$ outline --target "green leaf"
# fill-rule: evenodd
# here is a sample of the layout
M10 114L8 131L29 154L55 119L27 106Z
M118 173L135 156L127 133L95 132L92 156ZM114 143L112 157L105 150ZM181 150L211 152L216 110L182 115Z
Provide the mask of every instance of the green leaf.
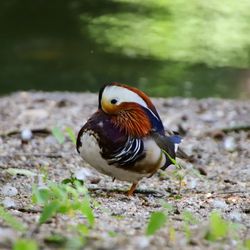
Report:
M38 250L38 248L37 244L34 240L26 239L19 239L14 243L13 248L13 250Z
M111 237L115 237L118 236L118 233L114 231L108 231L108 235Z
M51 244L59 246L64 245L66 243L67 239L65 236L58 234L56 234L52 233L54 234L47 236L49 237L44 238L44 242L47 244Z
M219 240L226 237L228 233L229 229L229 222L225 221L218 212L212 212L210 216L210 220L209 231L206 237L207 240L214 241Z
M146 231L147 236L148 235L152 235L161 228L163 227L167 220L167 216L162 212L153 212L151 215Z
M73 143L74 144L76 145L76 137L74 132L72 128L68 127L64 130L66 131L68 136L69 136L70 139Z
M82 204L81 209L82 214L85 215L90 225L93 226L94 224L95 219L92 208L90 206L89 200L86 198L85 198Z
M244 242L244 246L245 246L247 250L250 250L250 239L246 239Z
M179 164L178 164L176 160L169 155L167 151L166 153L166 151L162 149L162 152L167 155L170 160L171 161L173 165L175 165L177 169L182 169L183 167Z
M52 132L51 130L53 136L54 136L59 143L60 144L62 144L64 141L65 140L64 135L60 128L56 127L52 128Z
M84 224L78 224L76 228L77 228L77 230L81 235L85 235L85 236L89 234L89 228Z
M44 204L48 202L50 196L49 192L50 192L48 188L44 188L38 189L37 187L33 187L33 191L32 198L33 203L40 204Z
M18 231L24 232L26 228L25 225L16 218L13 216L1 206L0 207L0 218L8 225L14 229Z
M172 205L167 203L163 200L160 201L160 202L162 206L165 210L167 213L168 213L174 210L174 209Z
M42 212L40 216L39 223L42 224L44 223L55 215L58 210L60 206L61 205L57 202L59 201L53 201L47 205L45 205Z
M182 215L183 220L187 223L189 224L193 224L197 223L197 219L194 215L194 214L186 210L185 210Z
M29 170L25 169L12 168L8 168L8 169L4 171L9 174L14 176L18 174L23 175L30 177L30 176L32 177L37 175L37 174Z

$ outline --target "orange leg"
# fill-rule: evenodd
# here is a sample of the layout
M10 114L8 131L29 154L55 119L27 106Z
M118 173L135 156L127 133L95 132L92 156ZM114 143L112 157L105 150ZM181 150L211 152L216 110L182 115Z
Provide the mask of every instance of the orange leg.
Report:
M137 186L138 182L134 182L131 187L129 191L127 192L127 196L131 196L134 192Z

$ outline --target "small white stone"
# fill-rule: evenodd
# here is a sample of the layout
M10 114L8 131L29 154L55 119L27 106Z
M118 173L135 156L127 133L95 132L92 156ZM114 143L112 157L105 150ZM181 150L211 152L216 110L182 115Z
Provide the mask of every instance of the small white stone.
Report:
M176 166L172 164L170 165L166 168L166 171L170 171L171 172L176 170Z
M197 186L197 180L195 179L193 179L189 181L186 181L187 185L188 188L193 189Z
M92 174L90 170L86 168L79 168L81 169L77 169L74 173L74 176L79 180L85 180L89 177L93 175Z
M214 201L213 199L213 204L214 208L222 209L226 209L227 207L227 205L224 200L215 199Z
M215 121L215 117L213 113L207 112L208 113L203 113L205 114L200 115L200 119L205 122L209 122L210 123Z
M224 141L224 146L225 150L229 151L227 152L232 152L236 150L237 147L236 142L234 137L226 137Z
M29 129L23 129L21 132L21 138L23 141L27 141L31 140L31 139L33 135L31 130Z
M148 247L150 243L150 239L149 238L144 236L140 236L139 238L138 236L135 240L135 244L137 247L137 249L144 249Z
M233 221L234 222L241 222L242 218L242 217L241 213L236 210L235 210L229 213L229 219Z
M5 197L3 201L2 202L3 206L6 208L15 207L16 205L14 201L14 200L9 197Z
M9 183L3 186L1 191L2 191L3 196L11 196L9 197L17 195L18 191L15 187L11 186Z

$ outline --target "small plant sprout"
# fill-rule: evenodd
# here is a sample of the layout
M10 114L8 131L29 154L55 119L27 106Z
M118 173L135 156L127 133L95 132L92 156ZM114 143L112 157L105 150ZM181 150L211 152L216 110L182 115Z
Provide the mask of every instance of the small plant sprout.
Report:
M74 132L72 128L68 127L65 128L65 130L60 129L60 128L56 126L54 127L53 127L51 131L53 136L55 137L59 144L60 144L64 143L65 139L65 135L66 136L72 141L72 143L76 145L76 137Z
M173 207L172 206L168 204L163 201L162 200L162 205L164 209L165 210L161 211L153 212L150 217L146 230L146 235L150 236L151 235L155 234L158 230L164 226L168 220L169 214L173 209Z
M65 130L68 136L74 145L76 145L76 137L74 132L72 128L68 127L65 129Z
M38 250L38 247L37 242L31 239L18 239L13 245L13 250Z
M183 226L186 238L189 241L190 240L192 235L191 234L190 226L193 224L197 224L198 222L197 218L194 215L194 214L186 210L182 213L182 219L184 223L184 225Z
M43 206L42 212L39 220L39 224L43 224L54 216L59 213L66 214L70 216L74 215L78 212L85 216L87 220L90 227L93 227L94 223L94 216L93 211L90 205L90 201L86 187L76 180L72 183L66 183L68 184L60 183L61 184L50 183L47 188L41 188L39 189L36 187L33 188L33 202Z
M231 222L224 220L218 212L214 211L215 212L212 212L209 218L209 228L205 238L210 241L217 241L223 239L227 237L231 229L231 225L229 224L233 224Z
M21 232L25 232L26 228L26 226L20 221L15 217L12 215L1 206L0 207L0 217L5 223L6 224L11 227L15 230Z
M176 169L173 173L173 174L179 183L178 193L178 197L177 197L178 199L181 193L181 189L183 185L184 187L186 184L184 180L185 176L183 170L182 172L183 168L174 158L173 158L164 150L162 148L163 153L166 154L172 163L176 168Z
M52 135L55 137L59 144L63 144L65 140L64 134L60 128L58 127L53 127L51 131Z
M149 222L147 226L146 233L146 235L151 236L149 235L154 235L156 232L157 231L164 226L167 221L168 217L167 216L164 212L153 212L150 217Z

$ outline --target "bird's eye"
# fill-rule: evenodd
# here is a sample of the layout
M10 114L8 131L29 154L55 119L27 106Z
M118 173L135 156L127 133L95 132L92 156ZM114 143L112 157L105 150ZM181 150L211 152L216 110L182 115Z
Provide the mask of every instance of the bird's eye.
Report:
M111 102L111 104L116 104L118 101L115 99L113 99L109 102Z

